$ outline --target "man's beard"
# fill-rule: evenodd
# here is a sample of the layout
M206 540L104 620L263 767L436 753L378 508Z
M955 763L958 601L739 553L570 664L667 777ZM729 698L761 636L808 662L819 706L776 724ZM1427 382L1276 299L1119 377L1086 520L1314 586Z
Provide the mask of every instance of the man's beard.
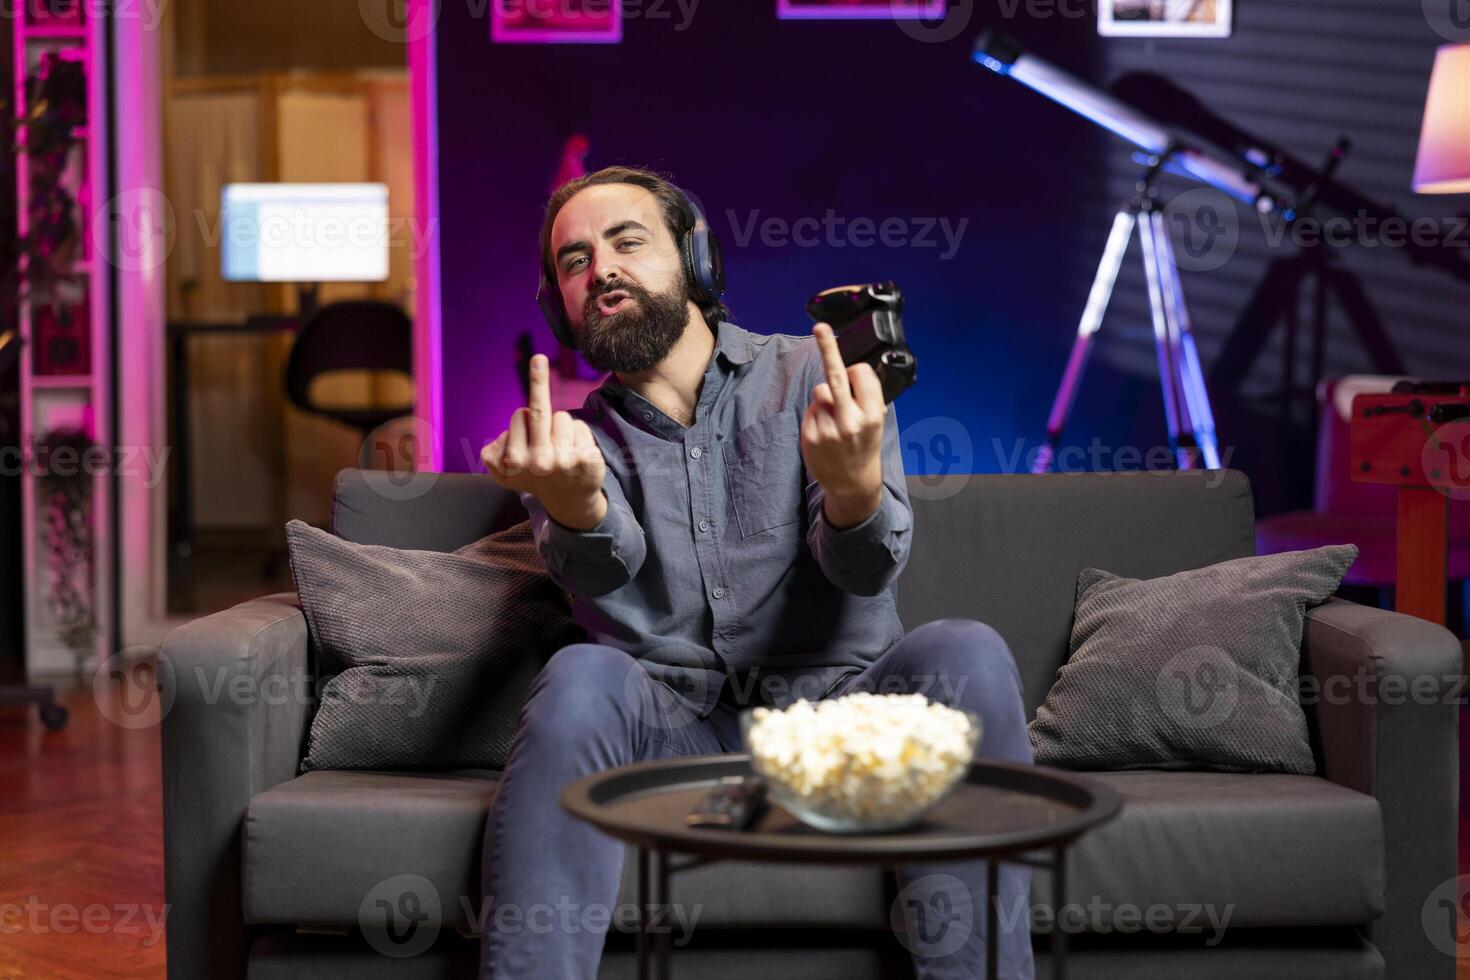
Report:
M688 285L681 277L669 293L654 293L633 282L615 282L603 285L588 296L576 340L584 359L595 368L620 374L634 374L648 370L663 360L682 335L690 321ZM598 297L613 291L625 291L631 299L623 309L606 317L602 315L598 306Z

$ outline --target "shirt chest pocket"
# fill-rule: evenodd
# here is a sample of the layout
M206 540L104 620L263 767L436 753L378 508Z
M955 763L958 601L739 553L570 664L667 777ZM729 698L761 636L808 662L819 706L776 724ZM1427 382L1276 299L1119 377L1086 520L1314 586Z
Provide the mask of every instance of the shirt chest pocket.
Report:
M747 538L761 532L796 523L801 519L804 505L802 467L798 418L793 410L763 419L739 431L725 450L726 478L734 511L742 536Z

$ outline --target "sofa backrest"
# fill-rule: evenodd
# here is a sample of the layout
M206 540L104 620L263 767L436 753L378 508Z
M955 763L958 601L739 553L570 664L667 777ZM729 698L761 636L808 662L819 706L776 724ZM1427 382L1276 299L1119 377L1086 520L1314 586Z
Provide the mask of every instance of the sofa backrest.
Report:
M1156 577L1254 554L1253 507L1248 479L1236 470L1113 474L989 475L933 483L925 477L909 478L915 513L915 539L899 587L899 613L907 628L947 616L976 619L995 627L1007 641L1020 666L1028 712L1035 712L1066 659L1078 573L1089 565L1130 577ZM410 480L377 471L344 470L337 476L332 529L347 541L446 552L525 519L520 500L481 474L423 474Z
M332 513L332 531L343 539L357 543L382 545L396 548L448 552L526 519L527 514L517 495L503 489L487 475L436 473L401 475L380 471L345 469L336 475Z
M956 617L980 620L994 627L1008 643L1020 669L1028 716L1040 705L1067 656L1078 575L1085 567L1097 567L1126 577L1151 578L1254 554L1253 506L1248 478L1236 471L1149 472L971 476L954 495L932 500L922 477L909 478L915 513L915 539L899 587L900 616L907 629L936 619Z

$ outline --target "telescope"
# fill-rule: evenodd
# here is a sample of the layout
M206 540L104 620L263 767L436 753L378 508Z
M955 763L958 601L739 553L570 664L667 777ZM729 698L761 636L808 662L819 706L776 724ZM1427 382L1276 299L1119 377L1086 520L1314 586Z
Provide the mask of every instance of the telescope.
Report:
M1180 469L1221 467L1212 406L1205 383L1168 224L1151 185L1161 171L1176 172L1209 185L1267 215L1280 210L1280 199L1267 182L1268 174L1248 161L1230 159L1216 149L1192 142L1133 107L1021 48L1015 40L987 29L975 42L973 61L1017 81L1125 139L1144 152L1144 167L1133 199L1117 213L1077 331L1077 335L1047 421L1045 440L1031 467L1036 474L1049 471L1134 233L1140 240L1170 445Z
M1275 151L1253 146L1241 147L1239 156L1184 134L1040 57L1025 51L1015 39L988 29L976 39L972 59L976 63L1020 83L1132 143L1150 159L1162 160L1161 170L1207 184L1265 214L1299 210L1289 189L1274 183L1280 172Z

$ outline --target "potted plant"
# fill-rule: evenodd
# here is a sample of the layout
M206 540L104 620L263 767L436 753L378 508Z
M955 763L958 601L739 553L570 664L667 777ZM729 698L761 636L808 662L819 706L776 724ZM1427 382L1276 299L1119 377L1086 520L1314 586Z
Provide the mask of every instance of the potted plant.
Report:
M96 444L89 434L81 428L54 429L38 439L34 452L37 466L38 511L41 515L48 576L47 603L59 639L75 653L78 670L84 670L96 649L97 629L95 598L95 544L93 502L94 474L88 469Z

